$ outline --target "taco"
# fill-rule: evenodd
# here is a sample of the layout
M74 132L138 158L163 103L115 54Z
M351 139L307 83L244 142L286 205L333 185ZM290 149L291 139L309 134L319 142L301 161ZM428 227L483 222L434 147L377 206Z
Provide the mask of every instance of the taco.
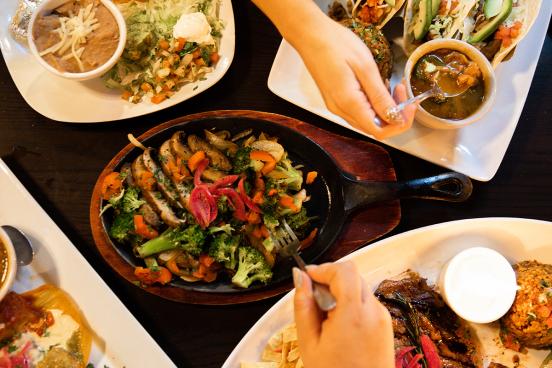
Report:
M423 42L439 38L452 38L460 28L471 9L475 6L477 0L408 0L405 13L404 28L404 43L407 54L411 53Z
M378 28L382 28L402 7L405 1L406 0L353 0L352 10L351 11L353 19L358 20L364 23L374 25Z
M461 32L461 38L477 47L491 62L495 68L515 47L519 42L528 32L537 17L542 0L479 0L471 10L468 16L465 20Z
M92 333L78 307L67 293L55 286L47 284L23 294L10 292L0 302L0 367L73 368L84 368L88 361L91 349Z

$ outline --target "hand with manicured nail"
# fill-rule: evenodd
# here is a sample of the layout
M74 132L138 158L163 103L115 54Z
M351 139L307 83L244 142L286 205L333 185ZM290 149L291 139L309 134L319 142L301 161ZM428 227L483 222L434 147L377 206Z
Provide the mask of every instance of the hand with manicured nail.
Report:
M396 87L392 96L382 79L373 57L367 46L350 30L329 18L312 0L253 0L278 28L283 37L297 50L317 85L321 93L327 108L344 119L354 127L367 133L378 139L384 139L401 133L411 128L417 105L409 105L402 113L402 121L385 121L388 117L388 109L407 99L406 87L402 84ZM374 121L376 114L384 124L380 126Z
M294 308L301 357L306 368L333 368L337 367L358 368L394 368L394 344L391 318L388 311L373 295L358 272L354 264L350 262L342 262L308 267L308 275L298 269L293 270L295 288ZM318 308L312 294L311 278L318 282L328 285L337 302L337 307L325 316Z

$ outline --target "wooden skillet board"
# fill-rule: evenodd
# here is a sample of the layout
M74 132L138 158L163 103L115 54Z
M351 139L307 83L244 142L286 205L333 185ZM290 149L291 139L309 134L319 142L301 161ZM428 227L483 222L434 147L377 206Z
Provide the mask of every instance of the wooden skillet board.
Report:
M137 140L142 141L177 125L186 131L186 124L197 120L216 119L246 118L265 121L292 129L316 142L331 155L342 170L350 173L361 179L372 181L396 181L396 175L389 155L383 148L364 141L343 137L326 131L304 122L284 116L270 113L242 110L221 110L190 115L158 125L140 136ZM337 241L324 254L320 261L334 261L391 231L400 221L400 201L393 201L385 204L378 204L359 211L350 216ZM105 176L114 170L121 161L135 147L129 144L114 157L100 174L92 195L90 210L90 220L93 236L98 250L107 263L121 276L130 282L135 282L134 269L119 253L112 244L105 230L99 214L101 206L101 184ZM173 286L147 286L146 291L164 298L184 303L216 305L244 303L263 299L284 293L292 288L291 282L289 281L241 293L231 294L219 294L189 290Z

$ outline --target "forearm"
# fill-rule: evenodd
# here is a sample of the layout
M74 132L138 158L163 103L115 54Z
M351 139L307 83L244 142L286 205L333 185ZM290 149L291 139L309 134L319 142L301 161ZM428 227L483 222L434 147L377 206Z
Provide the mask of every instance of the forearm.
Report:
M320 27L329 19L313 0L252 0L267 16L277 28L284 38L296 48L305 38L315 34L320 31Z

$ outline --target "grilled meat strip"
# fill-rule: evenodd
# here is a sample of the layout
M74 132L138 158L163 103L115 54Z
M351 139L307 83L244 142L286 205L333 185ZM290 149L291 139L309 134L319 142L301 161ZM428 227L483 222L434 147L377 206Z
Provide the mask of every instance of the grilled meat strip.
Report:
M443 367L479 367L476 344L471 337L469 328L444 302L440 295L428 286L427 282L416 273L408 272L407 277L397 281L393 280L384 280L377 288L376 295L389 311L392 318L395 343L396 348L415 345L408 330L408 315L396 299L404 300L412 306L416 314L419 333L428 335L437 347Z

